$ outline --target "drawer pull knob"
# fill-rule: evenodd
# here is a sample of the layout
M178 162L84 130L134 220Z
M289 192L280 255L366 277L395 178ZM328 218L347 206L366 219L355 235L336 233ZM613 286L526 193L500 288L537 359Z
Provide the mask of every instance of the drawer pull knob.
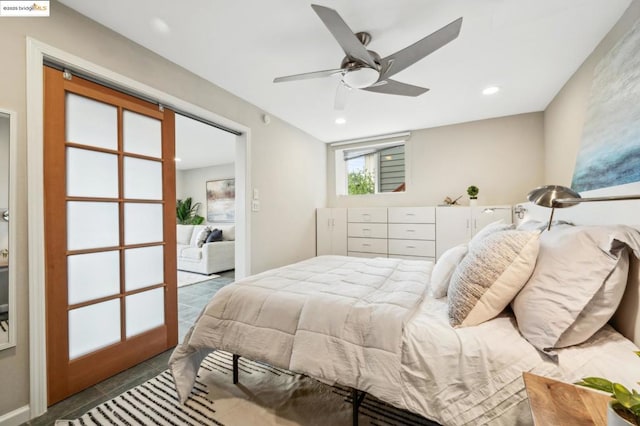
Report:
M410 233L415 232L417 232L413 229L407 229L406 232Z
M409 245L405 247L411 249L417 248L415 246Z
M369 247L372 245L368 243L363 243L363 246L365 247Z

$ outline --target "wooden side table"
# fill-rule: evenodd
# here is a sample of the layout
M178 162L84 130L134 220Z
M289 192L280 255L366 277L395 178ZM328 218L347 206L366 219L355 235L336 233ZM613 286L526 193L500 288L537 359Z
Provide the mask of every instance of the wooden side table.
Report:
M607 405L611 398L607 395L599 393L583 387L565 383L552 379L525 372L523 376L526 390L529 400L534 424L542 426L568 426L579 425L586 426L590 425L607 426Z

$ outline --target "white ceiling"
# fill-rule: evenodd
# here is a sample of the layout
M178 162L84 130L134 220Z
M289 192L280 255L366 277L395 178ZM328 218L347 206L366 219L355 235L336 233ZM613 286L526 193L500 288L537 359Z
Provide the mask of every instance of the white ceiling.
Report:
M214 166L232 163L235 163L235 146L236 136L228 132L224 131L190 118L176 114L175 125L176 151L176 169L183 170Z
M60 0L70 7L299 128L326 142L395 132L528 112L544 110L554 96L621 16L632 0L370 0L366 1L315 0L319 4L336 9L353 31L367 31L374 37L368 47L384 57L411 44L459 17L464 19L459 38L393 77L399 81L430 88L428 92L417 99L352 90L349 94L346 109L342 112L332 109L339 77L273 84L274 77L339 67L344 53L310 6L311 2L298 0L187 0L112 0L106 1ZM492 97L483 96L480 90L489 85L498 85L503 89ZM338 116L346 118L346 125L336 125L334 121Z

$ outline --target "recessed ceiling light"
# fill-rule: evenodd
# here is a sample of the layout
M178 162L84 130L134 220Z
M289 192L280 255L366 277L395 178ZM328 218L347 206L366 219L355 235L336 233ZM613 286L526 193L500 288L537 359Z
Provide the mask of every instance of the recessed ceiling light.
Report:
M342 117L340 117L335 119L335 123L339 125L342 125L346 123L346 119Z
M487 86L482 92L483 95L491 95L495 94L500 91L500 88L497 86Z
M170 32L170 28L168 24L162 19L158 17L156 17L151 20L151 25L153 29L162 34L166 34Z
M181 158L177 157L175 157L174 160L176 162L180 162L181 160Z

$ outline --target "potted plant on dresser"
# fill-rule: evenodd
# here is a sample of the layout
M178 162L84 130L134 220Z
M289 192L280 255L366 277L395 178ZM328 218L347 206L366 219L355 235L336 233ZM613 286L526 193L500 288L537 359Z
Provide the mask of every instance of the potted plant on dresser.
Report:
M607 426L627 426L631 425L640 426L640 393L634 389L631 391L621 384L612 382L606 379L597 377L588 377L575 384L606 392L611 394L612 399L609 403L607 409ZM635 353L640 357L640 352Z
M468 205L473 206L477 205L477 197L479 192L479 188L476 186L472 185L467 188L467 193L470 200Z

